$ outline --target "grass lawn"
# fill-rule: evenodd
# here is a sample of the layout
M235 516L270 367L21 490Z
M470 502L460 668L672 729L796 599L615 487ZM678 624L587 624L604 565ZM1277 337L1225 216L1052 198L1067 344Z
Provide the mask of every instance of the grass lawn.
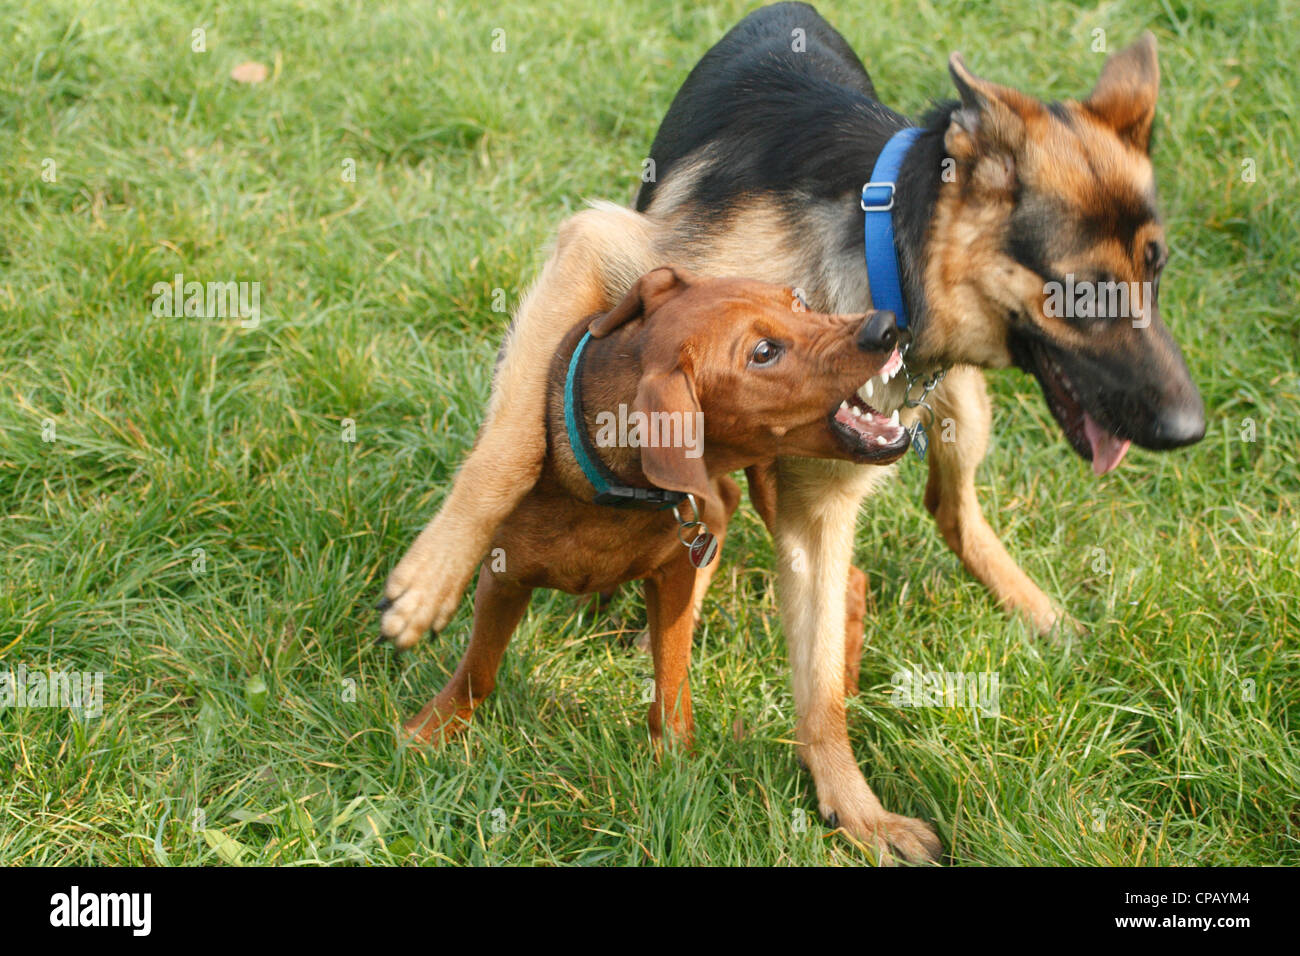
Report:
M560 221L590 197L630 202L657 123L690 67L751 3L606 3L226 2L204 8L155 0L123 5L15 0L0 82L0 668L104 674L101 716L52 707L0 709L0 862L12 864L437 864L863 864L869 856L819 823L810 777L796 765L788 669L774 596L772 543L744 504L695 639L696 754L652 760L643 718L651 660L628 644L644 623L639 589L629 587L604 611L562 594L538 593L507 656L498 691L457 746L435 754L400 746L392 727L435 693L458 660L470 627L468 602L443 636L402 658L374 645L381 581L442 497L479 424L499 335ZM1135 0L1126 4L886 2L818 4L861 54L884 100L913 116L949 90L946 55L958 48L976 72L1049 98L1085 95L1102 63L1094 30L1116 51L1148 26L1159 36L1163 77L1155 156L1172 251L1161 304L1206 399L1210 429L1202 444L1175 454L1134 453L1101 481L1068 448L1031 379L1015 371L992 373L996 436L978 481L989 519L1029 574L1088 627L1086 637L1053 644L1003 615L942 543L921 503L925 468L908 456L894 485L863 510L856 561L869 574L868 646L849 730L869 780L889 809L934 821L953 864L1264 864L1300 862L1300 650L1300 366L1295 308L1300 229L1295 216L1300 18L1295 0ZM891 706L891 674L910 670L998 673L1001 713ZM154 284L184 281L260 282L260 322L155 315ZM248 60L270 68L263 83L235 83L230 70Z

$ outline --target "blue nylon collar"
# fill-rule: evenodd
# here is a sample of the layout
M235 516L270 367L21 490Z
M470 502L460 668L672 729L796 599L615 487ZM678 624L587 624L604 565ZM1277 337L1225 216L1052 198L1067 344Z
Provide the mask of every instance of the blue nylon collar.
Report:
M585 423L578 420L581 401L579 391L580 359L593 334L587 330L575 348L568 367L564 390L564 419L570 450L595 492L594 503L619 507L650 508L669 508L686 499L687 494L655 487L651 488L633 487L619 484L612 473L597 458L586 431Z
M863 186L861 203L864 213L865 255L873 308L894 312L898 329L906 330L909 323L899 272L892 211L895 206L897 179L907 151L924 130L917 127L909 127L896 132L881 151L873 168L870 181Z

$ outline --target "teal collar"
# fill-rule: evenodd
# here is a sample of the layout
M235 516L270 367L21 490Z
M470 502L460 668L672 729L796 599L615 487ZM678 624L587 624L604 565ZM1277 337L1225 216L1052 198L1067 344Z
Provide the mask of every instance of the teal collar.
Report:
M592 336L589 330L577 344L568 367L564 390L564 415L570 450L595 492L594 504L648 509L653 508L661 509L673 507L687 498L687 494L655 487L649 488L634 487L620 484L615 475L598 459L580 415L581 405L580 383L581 377L581 357Z

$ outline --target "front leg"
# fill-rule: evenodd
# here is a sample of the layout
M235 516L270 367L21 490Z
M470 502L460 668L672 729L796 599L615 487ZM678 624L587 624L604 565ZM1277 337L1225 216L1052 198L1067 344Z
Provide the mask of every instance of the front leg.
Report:
M727 529L741 498L739 487L734 480L725 475L714 481L713 497L721 504L721 518L710 516L708 526L716 537L718 557L709 564L695 572L694 579L693 617L697 622L702 615L703 603L712 579L721 562L721 555L725 548Z
M990 590L1003 608L1023 613L1041 634L1050 631L1062 615L1009 555L983 515L974 488L975 471L985 455L991 426L991 411L982 371L965 365L951 369L940 387L932 395L936 416L930 431L928 480L924 501L946 541L968 570ZM951 441L943 441L946 432Z
M499 581L490 569L485 567L480 570L475 599L475 612L472 633L466 650L450 681L419 713L404 724L405 731L423 742L441 743L463 728L468 723L477 705L495 689L497 673L507 646L527 608L532 589Z
M845 642L845 696L850 697L859 695L859 677L865 637L866 595L866 574L855 566L850 566L848 576L848 585L846 593Z
M871 485L887 472L883 469L836 462L799 459L779 462L775 537L778 553L778 596L792 668L800 755L814 777L821 815L859 840L873 844L879 861L889 861L891 849L914 861L935 860L940 854L940 843L928 824L886 811L865 780L853 754L847 733L845 699L845 598L858 506Z
M865 637L864 625L866 610L866 575L859 569L850 565L846 595L845 636L845 667L844 684L845 696L851 697L859 694L859 672ZM774 461L746 468L746 473L751 501L770 533L775 539L776 531L777 488L777 463ZM697 583L697 614L700 607L698 596L701 592Z
M441 631L453 616L463 593L498 527L538 480L546 452L546 390L551 360L564 335L578 322L609 307L641 273L651 258L650 221L628 210L603 205L577 214L561 225L555 250L521 305L500 354L485 421L442 506L389 575L381 604L381 633L400 650L413 646L428 630Z
M649 731L656 751L661 751L666 741L690 749L693 739L693 721L688 676L695 616L693 595L695 587L696 571L683 551L654 576L645 579L644 588L649 637L655 672L655 696L648 714Z

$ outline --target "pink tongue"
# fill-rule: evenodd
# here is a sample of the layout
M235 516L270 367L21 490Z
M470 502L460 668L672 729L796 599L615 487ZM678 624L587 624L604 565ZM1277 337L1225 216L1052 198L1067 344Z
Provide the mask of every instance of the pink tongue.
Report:
M1091 445L1093 454L1092 469L1096 476L1104 475L1119 465L1130 445L1130 441L1110 434L1103 429L1085 412L1084 417L1085 433Z

